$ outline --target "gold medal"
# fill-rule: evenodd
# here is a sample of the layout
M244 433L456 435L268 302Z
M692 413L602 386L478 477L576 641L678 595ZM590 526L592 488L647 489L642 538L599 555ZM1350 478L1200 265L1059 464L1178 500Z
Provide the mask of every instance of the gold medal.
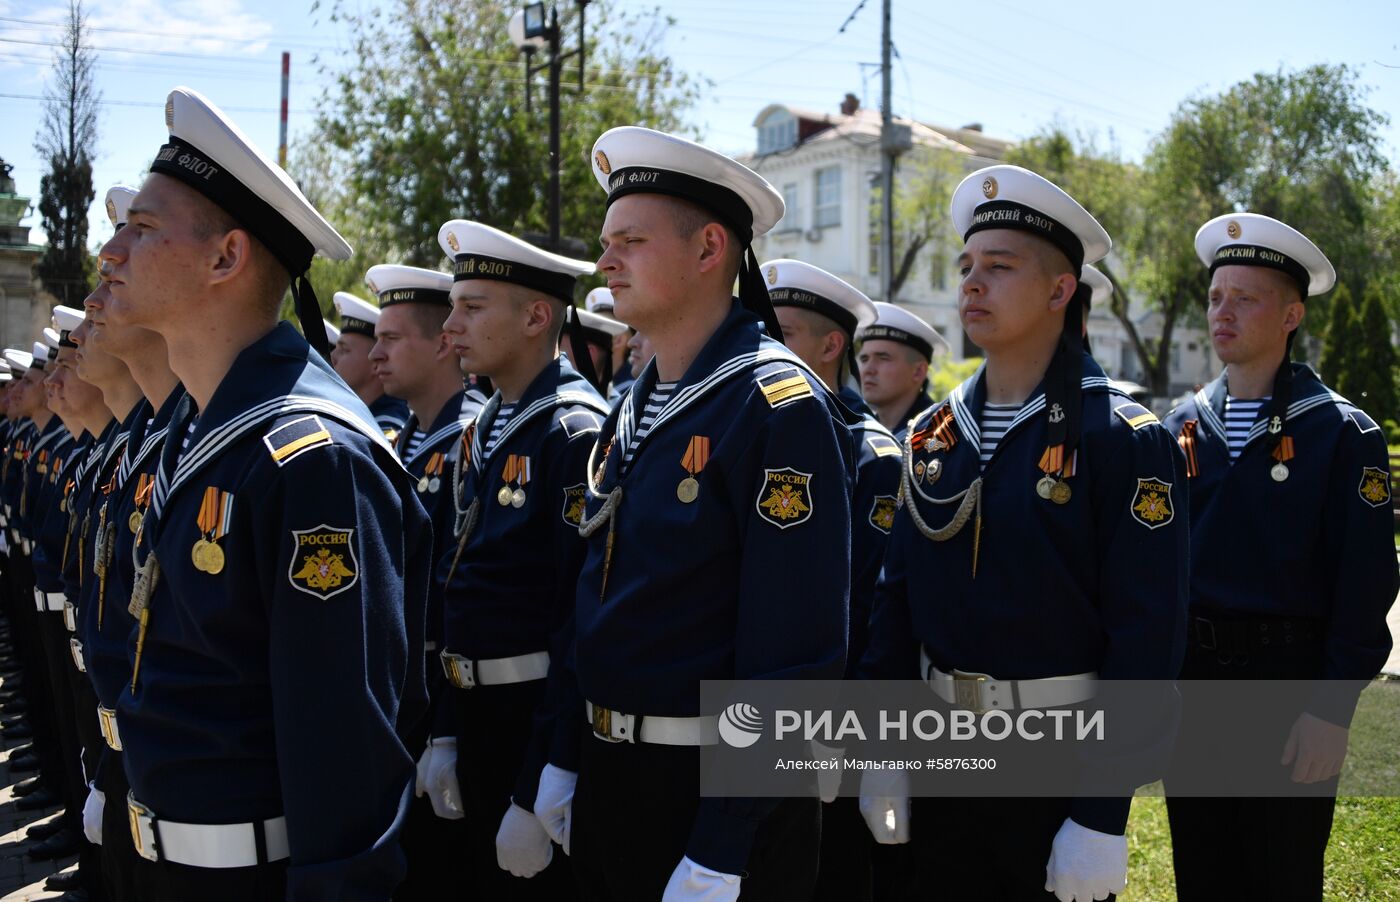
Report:
M526 501L526 494L523 488L518 488L511 494L510 505L517 509L523 507Z
M1289 469L1283 462L1277 462L1271 469L1270 473L1272 478L1277 482L1283 482L1289 477Z
M223 570L225 563L225 555L221 547L216 542L208 542L203 552L204 566L204 571L212 575L217 575Z
M1053 477L1045 474L1036 484L1036 491L1039 497L1046 500L1050 499L1056 482Z
M417 487L417 492L422 493L428 491L429 485L429 478L425 475L418 480Z
M67 512L67 499L65 498L60 501L60 512Z
M191 550L191 556L192 562L196 569L202 572L205 571L204 557L205 549L208 544L201 536L194 544Z
M678 484L676 491L677 497L681 502L689 504L695 501L698 497L698 493L699 489L698 482L694 477L687 477Z
M142 515L140 511L133 511L130 515L128 521L128 525L131 532L135 534L139 531L142 520Z
M440 477L434 476L427 482L427 490L431 493L436 493L440 490L441 484Z
M1068 503L1072 496L1072 492L1067 482L1062 480L1054 482L1050 490L1050 500L1055 503L1061 505Z
M497 493L497 501L500 506L509 506L512 502L512 491L509 486L502 486Z

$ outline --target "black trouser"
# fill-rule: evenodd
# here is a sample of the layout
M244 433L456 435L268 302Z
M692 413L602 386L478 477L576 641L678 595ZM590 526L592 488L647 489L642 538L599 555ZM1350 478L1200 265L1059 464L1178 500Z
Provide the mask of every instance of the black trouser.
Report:
M442 699L444 703L454 704L458 713L457 740L457 771L465 815L466 844L458 849L457 870L470 875L469 887L478 898L513 902L569 900L576 897L567 861L562 849L554 844L552 861L543 871L530 878L518 878L501 868L497 860L495 839L514 792L531 743L535 712L545 697L545 679L515 684L451 690L456 696ZM465 868L459 859L465 853Z
M1322 899L1324 859L1332 825L1337 779L1330 780L1330 793L1318 798L1190 798L1173 796L1171 775L1165 780L1178 898L1181 902L1222 899L1317 900ZM1279 679L1311 679L1321 675L1324 651L1321 630L1293 625L1288 631L1281 628L1284 621L1211 619L1221 629L1193 629L1182 673L1182 680ZM1287 782L1293 765L1279 765L1284 744L1299 711L1285 711L1267 729L1260 746L1260 767L1276 769L1280 783ZM1197 735L1193 722L1192 683L1183 683L1183 723L1174 766L1183 767L1199 759L1189 737ZM1291 632L1296 638L1283 645L1276 637ZM1211 736L1212 741L1232 741L1227 737ZM1253 743L1262 737L1241 737ZM1261 644L1264 636L1272 638L1268 645Z
M61 802L66 808L65 819L71 828L81 831L81 813L87 795L82 766L82 746L78 736L77 717L69 684L68 671L74 668L62 611L38 612L39 633L46 666L46 680L51 690L52 722L60 756L59 778L57 782Z
M96 785L105 795L102 823L101 870L107 897L114 902L144 902L137 890L139 883L138 872L155 866L136 853L131 834L127 808L129 785L126 777L121 752L108 750L97 775Z
M857 795L860 772L848 771L843 774L843 791L854 794L839 797L830 803L823 804L819 877L813 898L815 902L902 902L913 897L914 863L910 844L881 845L875 842L860 812Z
M571 855L581 898L595 902L655 902L660 898L672 873L684 857L699 803L699 753L697 748L606 742L586 731L573 807ZM820 802L813 798L782 799L758 827L740 888L743 902L809 902L817 876L821 826Z
M279 862L239 868L200 868L166 862L153 863L137 872L137 893L141 902L243 902L283 900L286 896L286 874L288 862L284 859Z
M101 733L96 712L98 700L86 672L78 670L73 658L71 643L66 646L69 652L64 672L67 681L62 691L67 691L75 720L74 728L81 756L81 780L94 781L100 759L106 745ZM79 871L83 876L84 884L93 900L105 898L101 848L86 841L85 835L79 861ZM88 788L85 782L73 788L84 798L77 806L77 818L80 825ZM73 638L74 632L65 632L65 643Z
M1071 800L1064 798L913 798L910 829L916 872L916 898L927 902L973 900L1014 902L1055 899L1054 895L1045 891L1047 865L1055 836L1069 815Z
M56 722L54 711L53 688L50 684L48 658L41 632L41 618L48 613L35 610L32 567L27 557L17 550L10 555L10 587L16 613L14 645L19 656L22 671L21 692L27 707L26 719L33 735L32 747L40 762L40 775L45 786L57 797L64 793L62 755L55 730Z

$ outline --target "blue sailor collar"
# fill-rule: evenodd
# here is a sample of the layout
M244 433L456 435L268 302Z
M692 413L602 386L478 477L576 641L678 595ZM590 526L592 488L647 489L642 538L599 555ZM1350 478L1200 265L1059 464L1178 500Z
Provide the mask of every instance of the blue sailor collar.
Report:
M66 429L58 416L53 415L43 429L39 431L30 450L36 452L45 449L49 445L53 443L59 434L66 433Z
M980 447L980 418L986 402L985 361L974 374L954 389L946 403L951 407L958 429L974 448ZM1108 392L1127 396L1112 385L1097 362L1086 352L1082 356L1081 391L1086 392ZM1008 427L1002 440L1003 444L1011 434L1045 408L1044 377Z
M1293 366L1292 400L1287 411L1287 420L1292 421L1310 410L1328 405L1349 404L1347 399L1328 388L1307 364L1294 361ZM1212 434L1224 441L1227 434L1224 424L1224 411L1228 390L1228 366L1217 378L1197 392L1194 397L1198 414ZM1262 415L1265 408L1261 407L1259 418L1252 425L1246 440L1246 446L1267 434L1268 424Z
M177 384L158 410L151 415L149 401L145 402L149 422L139 421L133 426L127 445L127 450L118 473L118 485L123 486L132 472L143 466L154 450L166 436L170 421L174 413L185 393L182 385Z
M290 324L284 321L240 353L204 411L196 411L192 397L184 393L171 419L167 435L180 439L164 443L150 509L158 519L168 498L195 474L215 460L245 434L279 416L299 411L327 416L393 453L369 410ZM182 453L182 439L196 413L199 418Z
M449 399L441 409L414 453L403 459L405 466L415 462L445 440L452 441L461 434L463 427L478 415L483 405L480 393L463 389ZM400 433L396 444L406 445L408 439L418 427L417 417L411 414L408 422Z
M588 381L574 369L566 356L560 355L537 375L522 395L492 450L492 457L507 444L510 437L530 421L561 406L582 405L606 417L609 410L608 404ZM485 471L489 461L484 448L504 397L498 389L487 402L477 418L478 425L473 435L471 453L471 468L479 473Z
M836 393L838 400L851 412L863 418L873 416L873 412L863 397L850 384L843 384Z

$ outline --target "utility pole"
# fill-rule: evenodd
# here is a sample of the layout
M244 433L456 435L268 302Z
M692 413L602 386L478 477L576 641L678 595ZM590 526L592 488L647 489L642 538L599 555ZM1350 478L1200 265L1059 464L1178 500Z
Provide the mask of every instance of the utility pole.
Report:
M278 162L280 167L286 169L287 157L287 141L289 82L290 52L282 52L281 69L280 125L279 134Z
M886 302L893 303L892 288L894 274L894 216L893 211L895 158L897 151L892 122L891 12L892 0L882 0L882 26L881 175L882 214L880 268L882 293Z

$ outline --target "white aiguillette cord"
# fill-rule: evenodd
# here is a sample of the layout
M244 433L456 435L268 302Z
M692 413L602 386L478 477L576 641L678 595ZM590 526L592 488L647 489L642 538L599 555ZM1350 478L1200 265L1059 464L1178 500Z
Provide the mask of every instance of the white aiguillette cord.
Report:
M943 499L933 498L914 485L911 472L913 467L912 440L912 428L904 439L904 464L901 475L901 491L911 518L917 528L927 539L937 542L948 541L957 535L975 513L976 521L973 549L972 573L975 578L980 547L982 477L978 477L963 491L949 498ZM947 505L961 502L949 523L942 528L937 530L930 528L919 512L913 492L933 504Z

